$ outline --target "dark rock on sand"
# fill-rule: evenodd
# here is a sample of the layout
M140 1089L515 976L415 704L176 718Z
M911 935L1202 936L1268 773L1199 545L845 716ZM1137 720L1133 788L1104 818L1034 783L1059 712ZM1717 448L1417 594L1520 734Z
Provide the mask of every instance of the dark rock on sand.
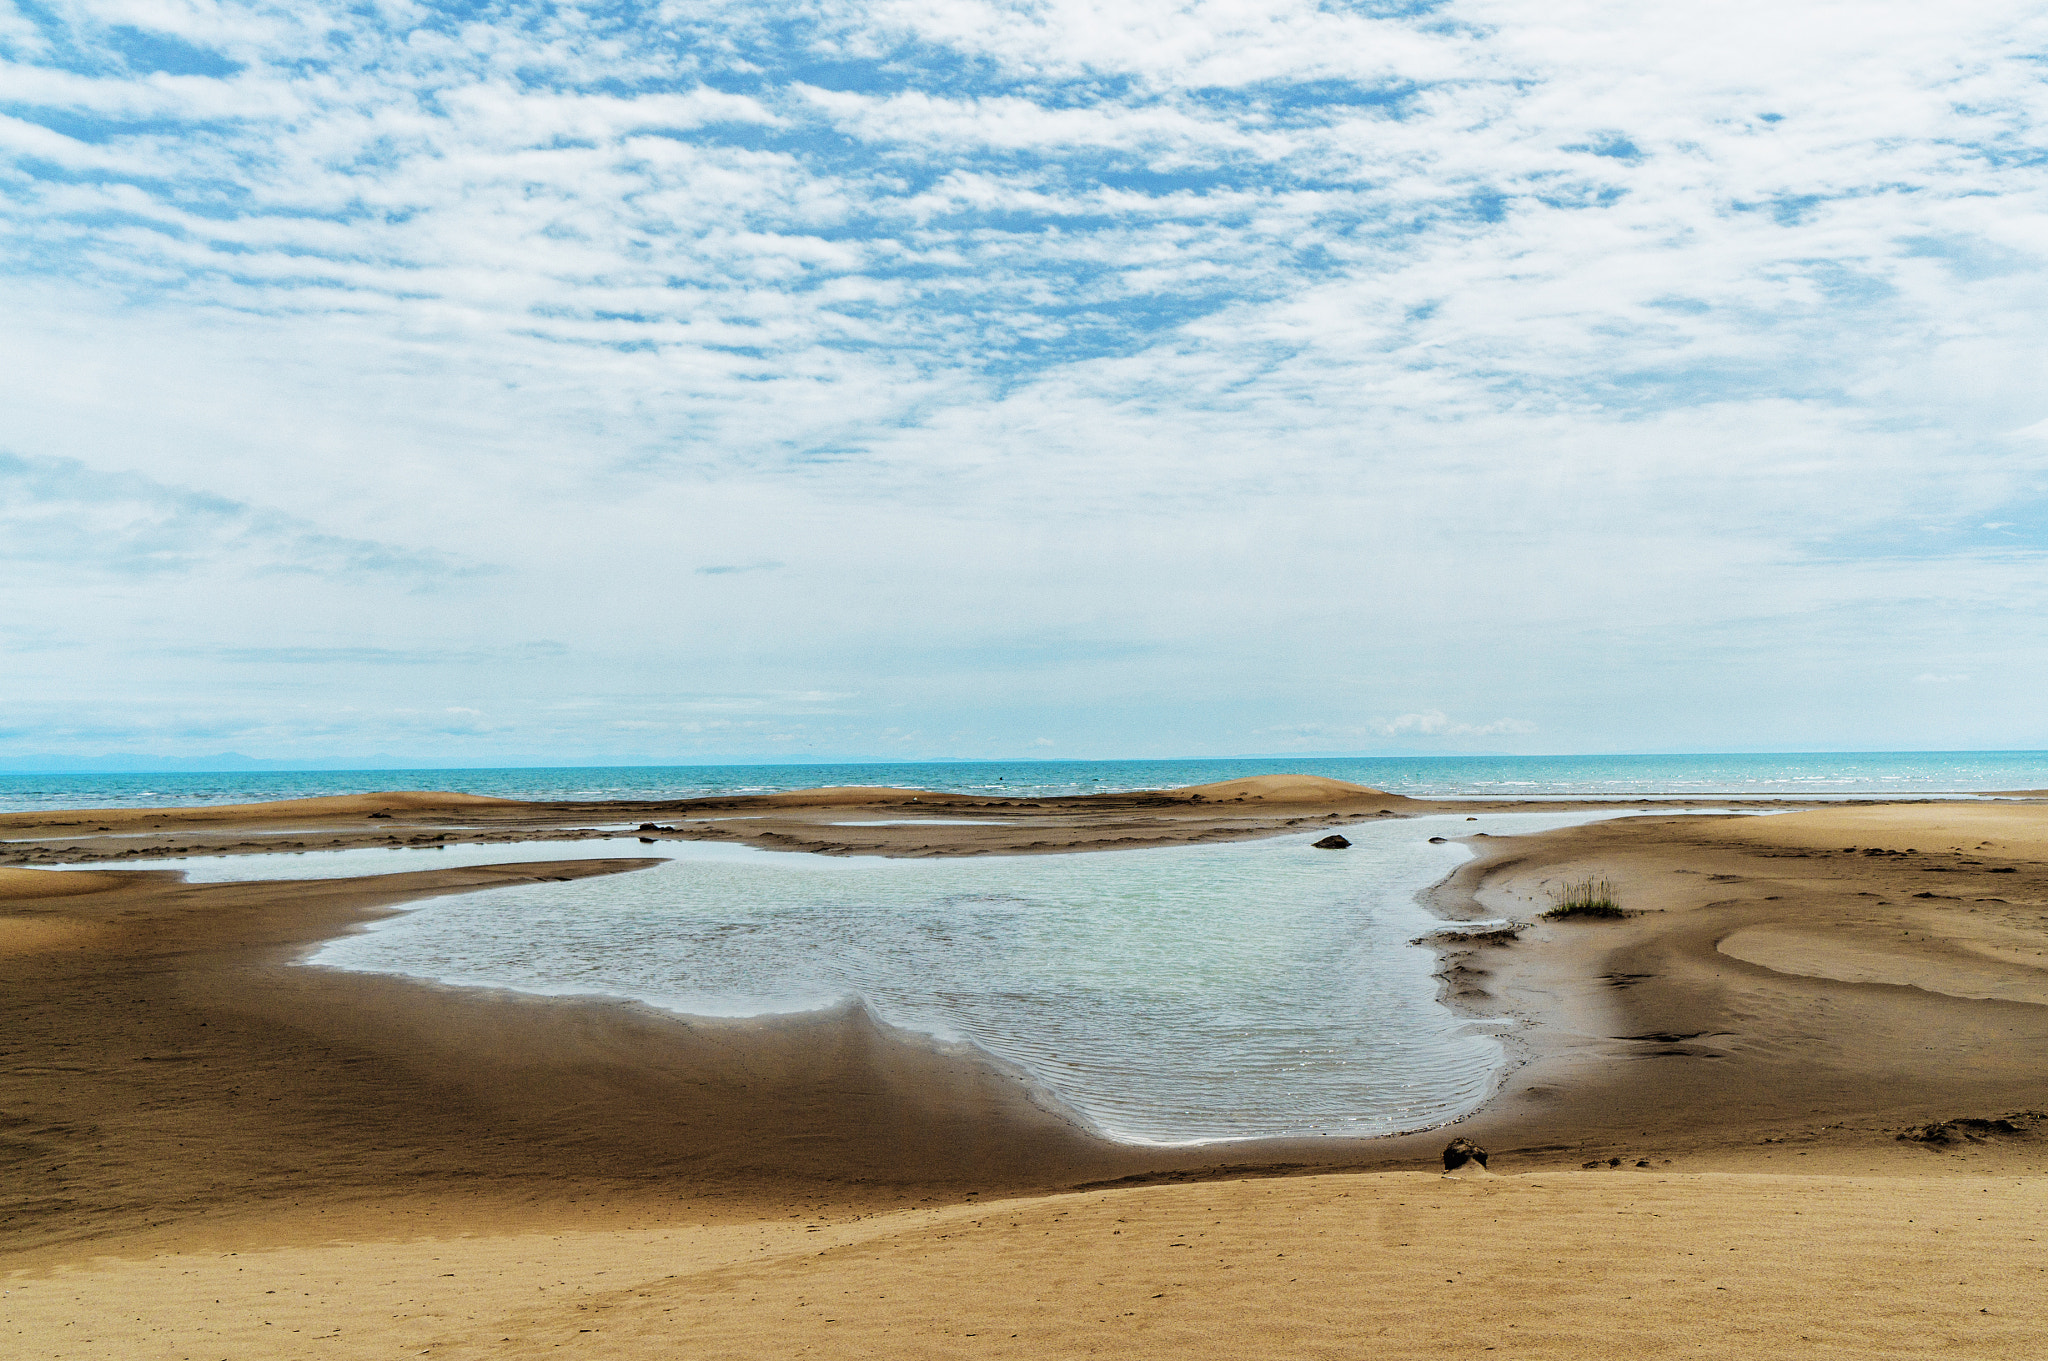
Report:
M1463 1137L1453 1138L1442 1154L1445 1171L1453 1171L1471 1162L1485 1168L1489 1155L1482 1147Z
M1353 844L1342 835L1332 834L1313 843L1314 848L1323 849L1347 849Z
M2010 1118L1985 1119L1975 1118L1961 1118L1937 1122L1909 1129L1896 1136L1898 1140L1944 1145L1965 1142L1982 1142L1988 1137L1996 1135L2022 1135L2029 1130ZM2020 1114L2021 1119L2039 1115L2031 1111Z
M1519 940L1520 925L1472 931L1450 932L1444 934L1450 937L1470 944L1481 945L1505 945Z

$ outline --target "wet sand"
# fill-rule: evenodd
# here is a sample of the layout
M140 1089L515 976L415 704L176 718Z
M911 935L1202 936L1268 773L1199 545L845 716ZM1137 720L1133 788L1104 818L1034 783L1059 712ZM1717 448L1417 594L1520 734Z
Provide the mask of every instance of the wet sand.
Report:
M1495 841L1434 892L1440 910L1527 922L1514 941L1449 950L1446 969L1454 1005L1526 1019L1518 1066L1499 1095L1467 1124L1490 1148L1565 1144L1553 1156L1673 1158L1691 1167L1875 1171L1942 1161L2033 1173L2048 1165L2032 1133L2048 1103L2048 831L2048 804L1921 804L1810 810L1765 818L1638 817ZM1595 875L1615 882L1627 919L1542 921L1557 886ZM1898 1134L1936 1121L2010 1118L2024 1134L1960 1132L1947 1142L1900 1141Z
M1372 1141L1274 1141L1169 1151L1106 1145L977 1055L878 1030L858 1012L768 1023L689 1021L630 1004L530 997L288 967L309 945L424 895L635 868L633 861L579 861L282 884L183 885L150 873L0 871L0 1273L0 1333L20 1356L526 1354L565 1345L594 1354L1286 1354L1593 1354L1649 1331L1635 1350L2005 1355L2038 1332L2048 1027L2048 804L1932 804L1824 809L1771 818L1649 817L1491 841L1434 896L1447 919L1518 918L1514 940L1443 946L1452 1004L1530 1022L1500 1096L1455 1129L1491 1149L1497 1178L1446 1181L1429 1172L1448 1131ZM1437 809L1372 793L1269 786L1109 802L942 800L895 791L597 810L369 797L351 806L0 819L19 860L125 855L130 840L189 848L420 844L649 820L730 840L915 854L1045 850L1261 835ZM1586 872L1608 875L1636 915L1621 921L1536 922L1551 886ZM1007 826L833 827L936 817L1001 819Z

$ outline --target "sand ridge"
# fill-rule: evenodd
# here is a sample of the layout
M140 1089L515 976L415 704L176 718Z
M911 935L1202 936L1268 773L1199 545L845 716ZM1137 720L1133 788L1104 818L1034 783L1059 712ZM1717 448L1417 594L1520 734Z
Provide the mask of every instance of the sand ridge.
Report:
M1366 800L1412 807L1416 801L1353 783L1324 777L1304 775L1267 775L1185 787L1171 792L1190 801L1224 802L1238 800L1279 804L1349 804Z
M1429 811L1429 805L1342 782L1305 777L1267 777L1193 789L1018 798L881 787L857 787L660 801L536 803L425 793L373 794L262 805L123 810L107 813L38 812L0 815L0 857L23 865L102 864L184 855L610 837L627 828L652 840L709 840L817 854L914 856L1067 853L1251 839L1288 831Z
M103 815L52 811L0 815L0 860L22 865L115 864L170 856L615 837L627 828L650 841L711 840L781 851L857 856L1023 855L1148 848L1262 838L1294 831L1339 830L1349 823L1428 814L1641 807L1639 801L1418 800L1322 777L1279 774L1180 789L1019 798L885 787L853 787L759 795L725 795L675 800L544 803L408 792L262 805L123 810ZM1796 806L1780 800L1675 800L1669 807L1783 809Z
M386 791L371 793L317 797L250 804L209 804L156 808L122 808L0 813L0 830L36 831L69 830L114 830L144 826L190 826L268 824L392 813L453 812L526 807L521 801L448 791Z
M2005 946L2005 958L1990 941L1955 937L1935 923L1922 922L1918 929L1877 922L1834 923L1820 929L1772 924L1741 927L1720 939L1715 947L1724 955L1789 975L1916 988L1963 999L2016 1001L2048 1006L2048 954L2038 937L2011 933L2016 939Z
M133 881L131 876L110 872L78 871L60 875L32 869L0 867L0 902L18 903L79 896L119 888Z

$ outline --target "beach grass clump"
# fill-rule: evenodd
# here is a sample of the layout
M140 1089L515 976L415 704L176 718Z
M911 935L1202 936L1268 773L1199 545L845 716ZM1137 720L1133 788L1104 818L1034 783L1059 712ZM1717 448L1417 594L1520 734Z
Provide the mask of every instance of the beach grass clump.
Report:
M1587 918L1620 919L1629 915L1621 906L1619 893L1613 883L1605 877L1590 876L1582 880L1570 881L1551 891L1552 907L1541 915L1546 919Z

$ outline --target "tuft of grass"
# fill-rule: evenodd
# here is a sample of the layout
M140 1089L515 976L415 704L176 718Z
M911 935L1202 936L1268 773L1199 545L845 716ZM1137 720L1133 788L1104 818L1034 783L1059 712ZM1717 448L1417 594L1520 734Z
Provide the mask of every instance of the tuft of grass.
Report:
M1546 919L1561 919L1579 917L1606 919L1620 919L1629 915L1622 907L1615 886L1606 877L1590 877L1569 882L1551 891L1553 906L1541 915Z

